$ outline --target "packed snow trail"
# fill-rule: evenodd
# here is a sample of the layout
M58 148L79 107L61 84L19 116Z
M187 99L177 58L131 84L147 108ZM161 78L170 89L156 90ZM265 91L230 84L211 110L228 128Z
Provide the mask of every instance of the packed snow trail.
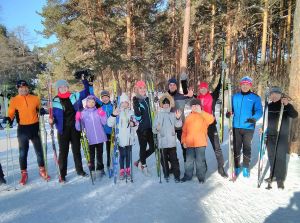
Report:
M256 131L253 141L252 150L251 174L249 179L239 176L234 183L221 177L217 172L217 164L215 156L210 143L206 150L208 169L205 184L199 184L196 178L189 182L175 184L172 177L168 183L159 184L159 180L156 175L156 167L154 154L147 160L152 176L146 177L134 167L134 183L119 181L114 185L113 181L106 176L100 180L96 179L95 185L90 184L90 179L77 176L74 166L73 156L69 156L68 167L67 184L63 185L58 183L57 174L54 163L52 150L48 149L48 157L49 173L51 180L47 183L39 177L35 154L31 144L28 157L28 171L29 177L27 185L23 187L19 186L17 191L13 190L12 166L9 162L9 175L6 179L11 187L11 191L5 191L5 186L0 186L0 222L7 223L54 223L58 222L71 223L110 222L114 223L119 222L155 222L159 223L176 222L250 223L264 222L269 223L299 223L300 215L300 160L298 156L292 156L289 160L289 168L284 190L278 190L276 182L272 184L273 190L266 190L267 183L262 183L261 188L257 188L257 163L259 143L259 138ZM11 131L12 144L16 178L18 180L20 176L18 160L18 146L16 136L16 126ZM6 175L6 140L5 131L0 131L0 159ZM227 131L225 128L225 141L222 146L227 171L228 169L228 150ZM178 143L177 153L180 160L181 176L184 172L182 153ZM133 150L133 157L136 161L138 154L138 145L134 145ZM48 143L49 149L51 144L50 137ZM265 179L270 174L265 172ZM85 164L85 171L89 170Z

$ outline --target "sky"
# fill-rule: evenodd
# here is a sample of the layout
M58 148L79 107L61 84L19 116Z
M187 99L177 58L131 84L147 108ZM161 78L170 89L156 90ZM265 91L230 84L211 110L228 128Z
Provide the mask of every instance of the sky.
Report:
M47 44L55 42L55 36L48 39L44 38L42 35L38 34L35 30L39 31L43 31L43 26L41 22L43 18L35 12L41 12L42 8L46 3L46 0L0 0L0 24L5 25L9 32L14 31L17 27L24 26L28 34L23 39L28 46L32 49L34 45L39 46L46 46Z

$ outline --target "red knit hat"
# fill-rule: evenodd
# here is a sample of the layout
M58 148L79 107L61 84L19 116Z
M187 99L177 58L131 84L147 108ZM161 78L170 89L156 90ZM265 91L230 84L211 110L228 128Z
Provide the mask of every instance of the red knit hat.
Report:
M209 86L207 82L202 82L198 85L198 89L205 88L208 90Z
M140 80L141 81L137 81L135 85L135 87L140 87L138 88L145 87L146 87L146 85L144 81Z

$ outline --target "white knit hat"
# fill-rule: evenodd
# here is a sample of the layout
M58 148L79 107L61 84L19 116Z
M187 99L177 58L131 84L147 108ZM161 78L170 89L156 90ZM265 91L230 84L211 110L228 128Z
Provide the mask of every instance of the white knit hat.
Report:
M121 97L120 95L120 103L124 102L128 102L129 104L129 98L125 93L122 93Z

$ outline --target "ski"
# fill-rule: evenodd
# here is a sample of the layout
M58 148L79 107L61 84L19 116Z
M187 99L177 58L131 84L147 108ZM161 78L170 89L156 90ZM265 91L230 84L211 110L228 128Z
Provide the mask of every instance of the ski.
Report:
M269 181L268 185L266 189L272 189L272 183L275 171L275 167L277 155L278 142L279 142L281 128L282 120L284 109L284 105L282 102L280 110L278 123L277 128L277 133L275 147L274 159L271 169L270 183Z
M268 113L268 109L269 91L269 87L267 87L265 93L265 100L263 116L262 131L262 132L260 136L260 144L258 156L258 179L257 183L258 189L261 185L263 180L262 177L262 173L264 166L264 157L266 149L266 139L267 129Z
M233 131L232 120L232 116L230 116L230 117L228 120L228 135L229 139L228 144L229 159L228 157L229 163L229 179L234 182L236 179L234 161L234 156L233 137ZM228 112L232 113L232 87L230 78L228 78L228 83L227 81L228 87Z
M220 92L221 100L220 110L219 121L219 136L220 144L222 144L224 139L224 119L225 101L225 89L226 91L225 84L225 71L226 67L225 60L225 47L223 42L222 51L222 65L221 82L221 88Z
M154 85L153 80L149 80L151 81L147 81L147 89L150 105L150 111L152 124L153 124L157 109L156 108L154 98L155 97L154 92ZM160 156L160 152L158 148L158 141L157 134L153 134L154 146L154 147L156 162L157 176L161 179L161 173L160 162L161 158ZM161 182L161 180L159 181Z

